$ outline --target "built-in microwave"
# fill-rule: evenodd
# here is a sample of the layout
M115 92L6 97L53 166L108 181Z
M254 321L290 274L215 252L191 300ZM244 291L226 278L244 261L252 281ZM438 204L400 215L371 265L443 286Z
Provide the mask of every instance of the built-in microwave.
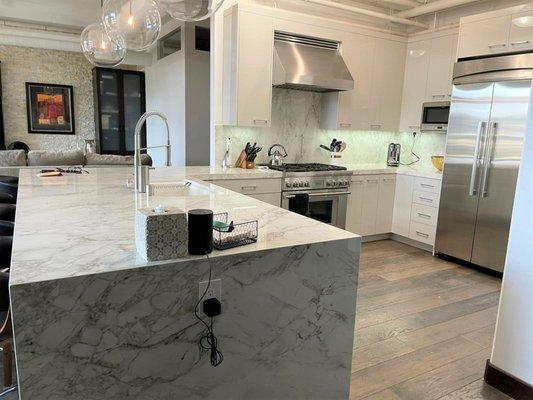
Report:
M450 101L444 102L429 102L423 103L422 115L421 124L421 128L420 128L422 132L446 132L447 130L448 121L450 109Z

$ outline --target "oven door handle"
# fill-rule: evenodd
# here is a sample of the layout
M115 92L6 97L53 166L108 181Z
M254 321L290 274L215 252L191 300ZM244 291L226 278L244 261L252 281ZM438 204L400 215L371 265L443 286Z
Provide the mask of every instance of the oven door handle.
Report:
M352 193L348 191L344 191L346 192L331 192L311 193L306 193L311 197L328 196L332 196L349 195ZM293 194L283 194L283 197L287 199L293 198L297 195Z

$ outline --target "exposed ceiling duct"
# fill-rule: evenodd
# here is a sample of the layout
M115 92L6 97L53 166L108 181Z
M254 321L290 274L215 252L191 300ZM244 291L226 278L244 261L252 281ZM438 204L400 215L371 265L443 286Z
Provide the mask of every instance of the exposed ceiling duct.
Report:
M424 29L428 29L430 27L428 25L412 20L402 17L398 16L398 14L393 14L393 15L375 11L370 10L360 7L348 5L328 0L304 0L304 1L315 4L322 5L327 7L340 9L358 14L390 21L393 22L404 25L413 26Z
M439 11L454 7L476 2L478 2L481 0L436 0L436 1L415 7L407 10L401 11L395 14L396 16L404 18L410 18Z

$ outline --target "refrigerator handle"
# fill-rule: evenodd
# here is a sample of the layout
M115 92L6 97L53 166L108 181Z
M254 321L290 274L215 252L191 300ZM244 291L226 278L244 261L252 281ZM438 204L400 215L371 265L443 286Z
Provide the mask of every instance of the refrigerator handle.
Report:
M492 160L493 146L495 134L497 127L497 123L493 121L490 126L487 136L484 154L483 159L483 173L482 178L481 193L482 197L487 197L488 194L487 185L490 165Z
M469 196L473 197L476 196L477 192L475 188L476 182L478 163L479 165L479 158L481 138L486 128L487 122L482 121L478 123L478 124L474 154L471 173L469 189Z

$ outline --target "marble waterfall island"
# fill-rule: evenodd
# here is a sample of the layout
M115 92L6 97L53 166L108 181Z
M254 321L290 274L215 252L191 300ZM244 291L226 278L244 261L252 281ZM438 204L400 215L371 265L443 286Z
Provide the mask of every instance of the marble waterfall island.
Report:
M192 190L172 195L138 196L124 183L132 174L131 168L94 168L85 174L43 179L36 176L37 170L21 168L10 285L18 375L21 399L143 400L148 399L270 399L348 399L352 356L360 246L360 238L355 235L202 181L185 168L167 169L162 175L173 180L190 179ZM193 308L198 299L199 283L207 279L209 267L205 257L190 256L170 261L147 263L136 252L134 241L134 208L152 206L158 204L181 209L210 208L216 212L227 211L235 221L253 219L260 221L258 243L212 254L213 279L222 279L222 314L215 318L214 329L224 359L220 367L211 367L208 354L199 351L198 342L203 329L193 315Z

